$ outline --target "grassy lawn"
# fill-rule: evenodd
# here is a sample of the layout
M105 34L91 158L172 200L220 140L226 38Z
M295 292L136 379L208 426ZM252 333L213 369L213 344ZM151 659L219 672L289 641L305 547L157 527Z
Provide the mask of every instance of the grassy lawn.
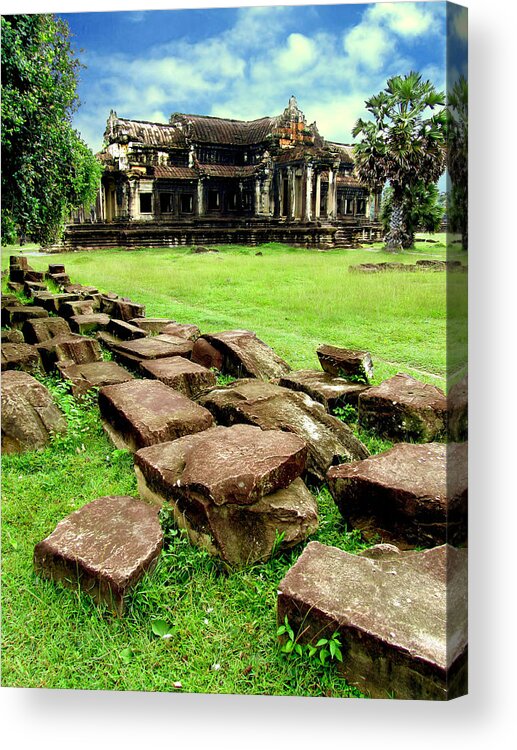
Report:
M45 379L68 418L69 433L44 451L2 458L2 686L6 686L327 696L360 696L343 679L333 663L322 667L316 660L282 655L276 641L276 591L278 582L301 553L302 545L263 564L232 572L189 543L173 527L167 527L165 550L155 571L134 590L125 618L117 619L105 608L94 605L88 597L37 579L32 570L32 549L68 513L103 494L136 494L131 455L114 449L103 433L93 399L77 409L61 383ZM97 251L29 258L31 266L42 271L49 262L64 262L72 280L119 293L146 304L148 316L167 316L213 331L237 327L252 329L295 367L318 367L315 349L321 342L368 349L373 357L377 382L401 370L443 387L446 369L445 334L445 273L390 273L367 276L348 272L349 263L395 260L377 248L323 253L274 245L257 248L222 247L219 254L191 255L186 248L131 251ZM317 494L321 529L311 538L355 552L362 545L357 533L347 531L325 486ZM418 257L444 257L444 245L423 245L395 259L411 263ZM171 636L165 640L152 634L155 620L165 620ZM387 448L390 444L361 435L373 453ZM458 320L463 314L464 302L457 300ZM9 248L3 254L2 269L8 265Z

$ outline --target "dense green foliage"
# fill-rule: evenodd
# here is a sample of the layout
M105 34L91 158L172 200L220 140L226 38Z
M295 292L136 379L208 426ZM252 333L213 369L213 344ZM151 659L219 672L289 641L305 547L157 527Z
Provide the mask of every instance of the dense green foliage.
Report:
M436 184L425 185L424 183L419 183L413 187L405 191L403 202L406 229L411 238L411 246L414 246L414 238L418 229L432 233L439 230L444 214L445 207L442 197ZM386 232L389 231L393 209L393 190L390 186L383 191L380 218Z
M451 188L449 196L448 215L449 224L452 231L461 234L463 249L468 250L468 83L463 76L453 86L448 98L448 171L451 182Z
M406 75L390 78L384 90L373 96L365 102L367 110L372 119L367 120L359 119L351 132L355 138L360 136L361 140L354 148L356 168L359 178L373 190L381 190L387 181L392 190L392 206L390 226L385 238L386 248L390 250L398 250L412 247L413 237L408 227L407 194L420 186L427 187L436 182L445 169L447 116L443 106L445 102L443 91L438 93L430 81L424 81L419 73L413 71ZM439 107L437 111L427 116L429 112Z
M12 243L17 235L29 235L42 244L52 243L61 235L64 223L72 209L94 202L102 169L92 153L71 125L71 119L78 103L76 93L80 64L70 45L70 33L66 22L51 15L34 15L2 16L2 99L1 106L2 128L2 244Z

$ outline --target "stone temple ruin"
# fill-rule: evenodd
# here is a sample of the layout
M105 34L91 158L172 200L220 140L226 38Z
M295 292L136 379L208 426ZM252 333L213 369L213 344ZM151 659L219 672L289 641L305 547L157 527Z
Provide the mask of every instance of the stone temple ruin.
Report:
M246 121L179 113L171 115L168 125L120 118L115 111L110 112L104 137L106 146L98 156L105 168L95 210L76 212L65 236L64 244L70 248L122 246L135 247L230 243L253 244L275 241L321 248L352 247L365 240L380 239L380 226L377 220L380 196L369 192L354 175L352 147L324 140L315 123L308 124L293 95L282 115Z
M96 387L102 423L110 441L133 452L139 497L115 496L95 498L65 518L33 550L36 575L82 590L122 616L132 589L146 573L151 575L164 543L157 511L166 506L193 545L204 548L230 568L261 564L279 550L299 545L299 557L277 586L277 622L287 619L302 645L339 633L343 652L342 675L369 696L441 700L463 695L467 689L467 380L459 381L448 394L401 373L372 387L373 362L369 353L322 344L317 351L322 370L295 370L252 332L240 330L205 333L186 321L147 317L143 304L70 281L63 267L52 263L46 276L31 270L24 257L11 257L9 293L2 298L2 449L5 453L41 449L68 426L47 389L32 376L38 372L56 373L70 382L75 398ZM347 528L358 529L372 546L356 555L309 539L318 529L318 498L309 490L326 484ZM337 407L356 408L358 425L395 443L391 449L372 456L350 427L331 412ZM62 287L58 295L43 289L46 277ZM227 386L217 385L215 372L237 378ZM18 291L31 297L31 304L20 304ZM113 361L104 361L101 347L110 351Z

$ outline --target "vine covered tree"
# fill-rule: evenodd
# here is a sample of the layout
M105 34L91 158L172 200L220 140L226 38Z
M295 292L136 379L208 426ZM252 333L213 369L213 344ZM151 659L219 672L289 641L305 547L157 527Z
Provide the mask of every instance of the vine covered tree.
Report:
M56 241L61 236L65 222L72 209L94 203L102 169L91 151L72 127L72 116L78 105L76 91L81 64L71 49L69 25L51 14L2 16L2 100L1 104L2 134L2 243L14 243L18 234L31 236L35 241L46 244Z
M372 118L368 120L358 119L352 134L362 139L354 147L356 170L360 179L372 189L378 191L387 183L392 191L390 225L385 237L386 250L400 250L412 246L413 236L408 225L408 196L417 189L426 188L436 183L445 168L447 145L447 117L444 107L445 97L443 92L438 92L430 81L424 81L419 73L413 71L404 76L398 76L388 79L386 88L365 102L366 108Z
M404 193L403 206L406 228L412 246L414 242L414 237L417 230L433 233L439 231L445 212L445 196L440 193L438 186L434 183L428 186L420 183ZM382 198L380 218L386 233L389 231L393 207L393 190L390 186L383 191Z
M450 92L448 98L448 140L449 144L448 159L448 171L451 182L451 188L449 196L448 219L450 227L453 231L461 234L463 249L468 250L468 81L462 76L457 81Z

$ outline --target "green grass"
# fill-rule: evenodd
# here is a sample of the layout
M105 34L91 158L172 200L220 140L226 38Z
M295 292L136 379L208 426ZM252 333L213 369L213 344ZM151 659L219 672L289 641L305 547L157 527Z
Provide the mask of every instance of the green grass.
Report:
M67 416L70 431L44 451L2 458L2 685L8 686L324 696L360 696L343 681L333 663L325 667L280 653L276 636L276 586L303 549L303 544L262 564L231 573L172 529L167 532L166 546L155 571L141 582L130 598L127 614L119 619L80 592L73 592L37 578L32 570L33 545L49 534L63 517L97 497L108 494L137 494L131 456L112 447L103 433L93 400L78 408L57 379L45 379ZM103 291L112 290L146 304L149 316L168 316L210 331L237 327L252 329L295 367L318 367L315 349L321 342L367 349L373 354L376 382L402 370L443 387L446 369L445 273L380 274L368 277L347 272L351 263L395 259L378 249L321 253L269 244L260 248L223 247L218 255L192 255L185 248L133 251L116 250L30 257L31 266L43 271L49 262L63 261L73 281L97 285ZM347 530L325 486L317 493L321 527L313 538L354 552L363 546L357 532ZM414 251L421 257L445 257L444 244L418 246ZM388 449L391 444L363 432L360 436L373 453ZM155 619L167 622L171 637L163 640L152 633ZM465 317L465 300L459 293L455 302L459 327ZM395 260L414 263L416 254L406 253ZM2 268L8 265L9 247L3 251Z

